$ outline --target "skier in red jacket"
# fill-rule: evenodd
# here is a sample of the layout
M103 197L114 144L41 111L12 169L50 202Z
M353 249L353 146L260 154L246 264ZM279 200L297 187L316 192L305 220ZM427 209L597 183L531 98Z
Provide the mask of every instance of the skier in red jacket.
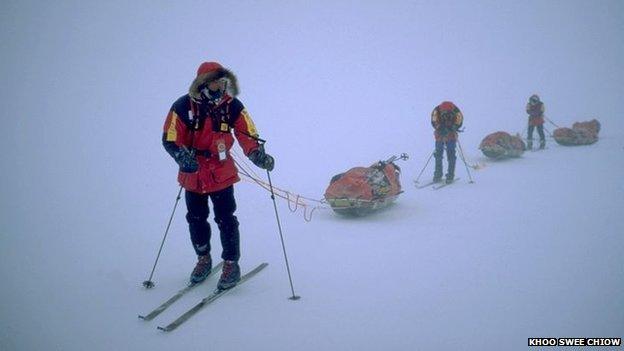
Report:
M230 153L235 137L245 154L256 166L271 171L274 166L274 159L266 153L257 140L258 133L249 114L237 96L239 90L237 80L234 74L217 62L204 62L199 66L196 77L189 88L189 92L174 102L166 118L162 140L164 148L173 158L179 166L178 181L185 190L185 198L187 209L186 219L189 225L190 237L198 259L190 278L192 284L201 282L209 275L212 269L210 250L211 229L207 219L209 214L208 197L212 201L215 220L218 226L223 251L221 257L224 261L223 271L217 287L224 290L233 287L240 279L240 269L237 263L240 257L239 222L234 214L236 207L233 184L239 181L238 172Z
M545 147L544 122L544 112L545 110L543 102L540 100L539 96L534 94L530 97L528 102L526 106L526 111L529 116L528 123L528 133L527 149L530 150L532 149L533 141L533 132L536 127L540 138L540 144L539 149L544 149Z
M458 135L458 131L461 127L463 123L463 115L457 106L453 103L449 101L444 101L433 109L431 116L431 123L434 129L435 143L435 167L433 181L440 182L443 174L443 153L446 148L448 167L446 177L446 183L452 183L454 179L456 160L456 146Z

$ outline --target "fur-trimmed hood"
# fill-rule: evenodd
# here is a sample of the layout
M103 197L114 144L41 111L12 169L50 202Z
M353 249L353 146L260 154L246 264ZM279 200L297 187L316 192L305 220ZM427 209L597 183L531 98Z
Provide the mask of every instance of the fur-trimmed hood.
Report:
M189 96L196 101L201 101L201 95L200 91L203 86L210 82L223 78L227 80L227 84L226 93L232 97L236 97L240 93L236 76L229 70L225 68L220 64L216 62L204 62L198 68L196 77L189 88Z
M443 101L439 106L438 104L438 109L442 112L449 111L453 111L457 108L455 104L449 101Z

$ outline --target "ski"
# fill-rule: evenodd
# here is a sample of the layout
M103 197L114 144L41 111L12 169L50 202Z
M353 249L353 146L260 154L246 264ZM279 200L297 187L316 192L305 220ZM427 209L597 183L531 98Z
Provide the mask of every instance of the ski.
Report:
M267 263L262 263L256 267L256 268L242 276L240 281L233 287L229 289L225 290L221 290L217 289L213 293L206 297L175 320L165 327L157 327L157 329L167 332L172 331L178 327L187 320L197 313L200 309L216 300L218 298L237 287L255 275L263 269L269 264Z
M455 178L451 183L447 183L445 182L439 185L433 187L434 190L437 190L449 185L450 185L454 183L460 179L462 178Z
M415 183L415 187L418 189L422 189L438 183L440 183L440 181L433 181L420 185L417 183Z
M202 284L205 280L201 282L194 284L188 284L185 288L180 290L165 302L149 313L145 316L141 315L137 316L142 320L149 321L153 319L165 310L189 291L195 287ZM213 268L210 274L206 279L206 280L216 272L220 270L223 265L223 262L221 262Z

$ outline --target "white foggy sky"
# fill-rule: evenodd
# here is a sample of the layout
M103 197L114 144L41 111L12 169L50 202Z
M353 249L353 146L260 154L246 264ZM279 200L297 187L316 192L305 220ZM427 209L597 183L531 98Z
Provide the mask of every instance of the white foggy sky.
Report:
M237 74L243 100L276 162L275 181L306 196L320 198L331 176L352 166L364 165L400 152L408 152L413 158L402 167L409 185L434 147L429 115L435 104L452 99L464 112L466 129L461 142L468 157L481 157L477 147L482 138L493 131L522 132L526 124L524 106L529 95L538 93L546 104L546 116L561 126L596 117L602 124L601 138L621 140L623 124L620 109L624 96L624 2L616 1L141 1L10 1L0 3L0 40L2 52L0 97L2 101L0 236L1 281L17 284L19 274L8 269L23 264L27 276L39 277L60 269L72 277L103 271L110 260L138 264L134 259L108 256L98 249L101 244L113 252L140 256L141 273L149 266L154 246L176 191L175 165L159 144L163 121L172 102L186 92L201 61L217 60ZM621 159L605 156L601 164L609 176L622 173ZM189 254L180 210L178 214L180 256ZM574 158L551 157L548 165L557 170ZM237 192L238 202L256 195L246 187ZM41 255L46 267L39 271L33 254ZM267 218L245 218L250 228ZM81 258L92 258L93 268L81 265ZM20 292L13 287L8 296L19 301ZM508 172L534 174L520 166ZM300 258L302 272L312 266ZM332 228L332 223L321 223L321 231ZM611 144L621 153L621 142ZM15 341L28 338L18 332Z
M2 87L7 134L1 143L14 151L2 155L12 170L3 186L12 195L16 179L30 179L34 173L44 174L36 183L47 188L112 177L111 184L134 183L131 175L140 169L159 175L170 160L160 151L157 138L164 114L174 99L185 92L198 64L204 60L218 60L239 75L243 100L280 162L304 173L306 164L338 161L319 156L329 151L365 162L373 155L415 150L429 152L431 132L426 121L433 106L446 98L455 101L466 115L465 147L473 150L483 136L495 130L520 131L524 128L524 105L527 96L537 91L546 103L548 117L562 125L595 116L618 131L623 126L614 109L624 92L622 3L617 1L439 2L264 2L245 1L233 3L188 2L179 4L168 2L58 2L3 2L2 28L5 62L2 67L6 82ZM88 175L69 181L67 172Z

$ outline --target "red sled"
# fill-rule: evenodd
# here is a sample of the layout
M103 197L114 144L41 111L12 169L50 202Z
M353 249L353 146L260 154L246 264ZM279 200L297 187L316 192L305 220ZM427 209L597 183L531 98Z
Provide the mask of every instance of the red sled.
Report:
M404 153L399 156L393 156L385 161L379 161L368 167L358 167L352 168L346 172L334 176L324 194L325 199L336 213L349 216L363 216L380 209L386 207L395 201L400 193L402 193L400 179L400 167L393 162L401 159L408 160L408 155Z
M566 146L585 145L593 144L598 141L598 136L601 126L598 120L594 119L590 121L574 123L572 128L558 128L554 130L553 137L558 144Z
M521 138L517 136L513 136L506 132L502 131L498 131L487 136L483 139L479 147L483 154L488 157L494 159L515 158L521 156L526 148L525 144Z

